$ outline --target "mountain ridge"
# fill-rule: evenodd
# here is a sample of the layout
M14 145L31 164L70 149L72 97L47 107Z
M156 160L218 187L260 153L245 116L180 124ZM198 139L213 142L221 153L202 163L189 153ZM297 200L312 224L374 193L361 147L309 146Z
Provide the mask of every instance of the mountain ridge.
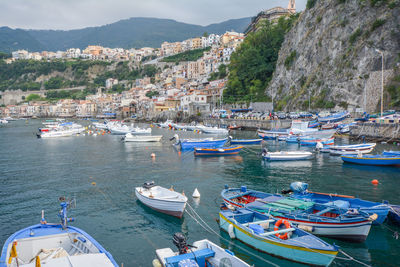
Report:
M172 19L164 19L144 17L131 17L133 18L123 19L116 22L100 26L88 27L80 29L66 30L45 30L23 29L13 29L9 27L0 27L0 51L7 52L11 52L20 49L25 49L34 52L46 50L50 51L65 50L69 48L84 48L88 45L100 45L113 48L115 47L128 48L138 48L146 46L155 47L160 47L161 43L165 41L171 42L180 41L202 35L205 32L219 34L223 34L225 31L232 30L242 33L250 22L250 17L229 20L204 26L179 22Z

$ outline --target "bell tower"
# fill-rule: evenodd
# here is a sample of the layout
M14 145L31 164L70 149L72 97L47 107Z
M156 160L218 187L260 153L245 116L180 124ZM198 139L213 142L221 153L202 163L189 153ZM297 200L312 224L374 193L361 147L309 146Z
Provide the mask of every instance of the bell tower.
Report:
M289 8L287 8L290 13L294 13L296 12L295 1L296 0L289 0L288 7Z

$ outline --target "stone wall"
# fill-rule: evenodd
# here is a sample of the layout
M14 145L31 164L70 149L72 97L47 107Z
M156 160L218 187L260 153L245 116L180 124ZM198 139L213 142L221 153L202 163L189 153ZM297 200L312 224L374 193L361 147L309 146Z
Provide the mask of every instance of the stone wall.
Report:
M223 118L219 119L213 118L207 118L205 119L204 120L204 124L217 125L234 125L243 127L246 129L264 129L268 130L278 128L289 128L291 125L291 120L262 120L240 119L227 119Z
M356 139L361 139L364 135L368 139L376 141L396 142L400 141L400 123L360 123L349 128L351 129L350 136Z

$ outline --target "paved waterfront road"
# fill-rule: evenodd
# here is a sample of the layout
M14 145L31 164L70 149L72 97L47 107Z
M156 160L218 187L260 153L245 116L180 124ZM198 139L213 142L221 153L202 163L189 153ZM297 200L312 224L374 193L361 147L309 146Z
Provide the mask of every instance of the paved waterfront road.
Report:
M195 203L190 196L188 201L212 227L219 232L217 222L220 194L225 183L235 187L245 184L250 188L273 192L287 188L290 182L300 180L308 182L313 190L317 191L356 195L366 199L379 201L383 199L400 204L400 168L379 168L342 164L340 158L327 155L319 155L312 161L285 163L264 163L259 156L260 147L245 149L239 156L229 157L195 159L192 153L178 154L171 146L168 140L174 131L155 129L154 133L166 135L162 144L140 144L122 143L119 136L85 136L45 140L37 139L33 134L41 124L39 120L30 120L27 126L24 121L12 122L6 126L0 126L0 241L2 245L8 236L19 229L39 222L42 208L48 222L58 222L58 196L76 196L78 206L70 213L77 221L72 224L87 231L112 253L117 262L129 266L151 266L155 248L172 247L172 235L179 230L187 235L190 242L200 239L207 238L232 250L243 259L257 266L266 266L264 262L257 260L243 253L239 248L245 246L237 241L227 242L206 232L187 215L181 220L157 213L138 203L132 189L146 181L154 180L157 184L167 187L173 185L176 190L184 191L189 197L197 186L201 194L200 203ZM336 243L352 256L374 266L400 266L400 240L395 240L390 231L381 226L373 227L368 240L362 244L352 244L326 239L330 243ZM300 266L289 262L250 250L282 266ZM288 149L284 143L268 142L269 150ZM349 262L337 259L333 266L348 266ZM255 137L253 132L234 134L243 137ZM382 183L376 187L370 184L371 179L377 179ZM377 150L397 148L380 145ZM150 153L156 153L156 159L152 162ZM385 225L399 232L399 227ZM193 133L183 133L188 136L199 136ZM295 145L289 149L297 149Z

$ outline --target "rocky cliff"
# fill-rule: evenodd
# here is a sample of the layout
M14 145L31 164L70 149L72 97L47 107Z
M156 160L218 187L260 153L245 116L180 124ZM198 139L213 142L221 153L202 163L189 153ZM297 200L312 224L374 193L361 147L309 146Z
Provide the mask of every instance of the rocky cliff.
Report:
M382 51L384 55L384 80L386 84L391 81L400 65L400 0L308 0L308 7L300 16L297 22L287 34L280 51L275 73L265 93L274 98L276 107L285 110L308 109L310 100L312 109L327 108L345 109L366 108L370 112L380 109L381 75L381 54L376 49ZM389 108L390 96L386 93L384 101L385 108Z

